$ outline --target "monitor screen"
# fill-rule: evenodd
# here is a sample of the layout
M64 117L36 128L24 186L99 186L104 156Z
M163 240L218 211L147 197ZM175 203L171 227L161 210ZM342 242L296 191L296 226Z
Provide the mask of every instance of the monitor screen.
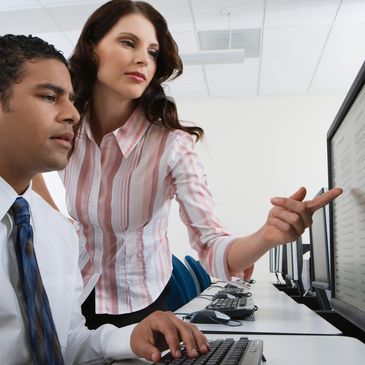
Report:
M327 226L328 228L327 219L328 216L327 211L328 206L326 206L317 210L313 215L313 222L309 230L311 253L311 266L312 286L313 288L330 289L330 273L329 260L328 238ZM316 196L323 194L324 190L323 187Z
M329 181L329 187L340 186L345 192L330 205L330 235L331 247L332 291L331 305L333 309L365 331L365 85L365 63L364 63L327 134Z

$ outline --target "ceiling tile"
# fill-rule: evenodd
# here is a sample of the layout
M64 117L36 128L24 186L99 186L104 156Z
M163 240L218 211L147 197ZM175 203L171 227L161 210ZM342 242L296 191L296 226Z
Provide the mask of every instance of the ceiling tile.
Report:
M269 94L291 94L306 93L311 81L318 58L316 57L303 57L299 58L266 58L262 60L260 87L260 94L266 95Z
M330 25L320 25L318 26L313 26L269 28L265 28L263 40L263 48L262 53L263 57L290 57L311 56L320 54L324 46L330 30Z
M172 95L175 97L195 97L208 96L208 92L205 81L203 69L199 64L195 66L185 66L184 69L183 74L176 79L165 83L170 95Z
M233 8L232 14L230 17L230 23L231 29L238 29L245 28L245 29L262 27L263 21L264 0L228 0L224 1L220 0L191 0L192 5L195 17L197 30L228 29L228 17L221 14L221 11L226 8Z
M325 52L335 57L337 53L338 54L361 55L365 58L365 42L363 42L363 36L365 33L365 22L357 22L359 23L347 24L335 24L333 27L326 46Z
M195 32L189 31L191 32L173 32L172 35L176 42L179 48L179 52L181 53L194 52L199 50L198 46Z
M0 3L0 11L5 10L23 9L30 8L39 8L40 6L39 2L36 0L1 0Z
M196 83L205 82L203 70L202 66L198 65L193 65L195 66L184 66L183 74L176 79L168 82L175 85L188 84Z
M340 93L347 92L352 84L361 66L364 61L364 57L361 55L337 54L335 58L331 56L327 56L322 58L310 89L310 93Z
M194 30L194 25L189 4L189 0L148 0L147 2L156 8L168 21L168 26L171 31L190 31Z
M12 33L17 34L30 34L52 32L56 32L60 30L56 23L52 19L43 8L36 8L32 9L25 9L13 11L0 11L0 34Z
M336 18L335 24L341 23L345 23L352 24L356 22L365 22L365 0L342 0L340 9Z
M316 25L331 24L334 19L341 1L342 0L267 0L266 5L265 27L286 26Z
M89 16L98 8L101 2L91 2L86 4L49 7L46 8L49 15L54 21L58 26L60 30L65 31L71 31L81 29L83 25L86 21Z
M256 91L257 85L257 77L259 69L259 58L252 58L250 59L246 58L244 63L236 64L214 65L205 65L206 78L209 85L213 83L226 83L230 82L232 85L237 84L253 84Z
M39 3L44 6L62 6L75 5L88 4L95 3L101 5L101 4L106 2L107 1L103 1L99 0L100 1L94 0L38 0Z

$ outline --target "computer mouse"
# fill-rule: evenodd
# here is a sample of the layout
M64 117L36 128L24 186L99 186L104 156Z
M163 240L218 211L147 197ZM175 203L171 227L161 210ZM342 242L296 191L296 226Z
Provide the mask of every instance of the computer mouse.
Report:
M201 310L191 314L190 321L192 323L202 323L217 324L217 323L221 324L225 324L229 322L230 321L230 317L223 313L217 311L211 310Z
M214 294L214 295L212 299L226 298L234 299L237 296L226 293L218 293Z

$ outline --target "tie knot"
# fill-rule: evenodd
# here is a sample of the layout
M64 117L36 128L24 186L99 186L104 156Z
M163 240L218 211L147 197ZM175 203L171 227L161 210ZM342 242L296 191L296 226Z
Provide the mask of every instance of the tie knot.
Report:
M28 203L24 198L20 197L18 197L11 207L10 209L14 217L15 223L16 225L30 223L30 218L29 207Z

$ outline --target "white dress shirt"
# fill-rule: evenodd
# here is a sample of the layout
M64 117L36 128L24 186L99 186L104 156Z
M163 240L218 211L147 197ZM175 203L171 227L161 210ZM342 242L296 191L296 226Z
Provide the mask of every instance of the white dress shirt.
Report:
M30 188L22 195L30 205L31 221L34 234L34 246L43 283L47 293L55 325L66 364L109 364L111 360L135 357L130 348L130 335L134 325L119 329L111 325L105 325L96 330L88 330L85 326L85 321L80 308L80 298L82 291L82 280L78 265L79 248L77 235L73 227L64 216L52 208ZM14 225L13 218L8 212L18 195L11 186L0 177L0 290L1 294L0 305L0 365L18 365L31 363L26 315L24 311L25 305L23 301L20 287L17 264L14 248Z

